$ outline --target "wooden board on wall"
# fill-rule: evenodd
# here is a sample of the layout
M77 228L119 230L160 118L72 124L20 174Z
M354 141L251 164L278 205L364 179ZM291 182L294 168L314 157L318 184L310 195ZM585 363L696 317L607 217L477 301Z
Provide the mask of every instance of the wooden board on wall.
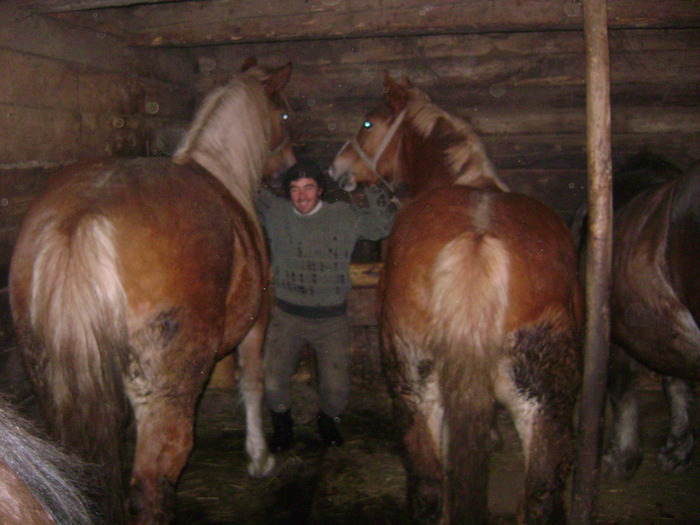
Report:
M472 0L468 2L407 0L292 0L219 2L201 1L177 2L145 1L136 3L116 0L52 0L48 2L26 2L22 9L29 13L54 12L55 18L69 21L73 24L116 35L133 45L150 46L184 46L306 39L329 39L352 38L382 35L419 35L452 33L581 30L583 23L581 4L578 0L499 0ZM700 14L691 0L668 0L646 3L642 10L637 0L608 0L608 16L610 27L683 27L700 21Z
M363 114L380 98L384 70L396 76L406 75L441 107L455 114L470 118L486 143L495 165L502 169L585 169L585 78L583 36L578 32L554 32L454 35L272 43L196 49L192 51L206 67L197 78L200 91L219 83L249 55L255 55L274 65L291 60L295 69L288 90L294 111L293 120L294 141L299 151L328 162L339 146L357 130ZM683 167L699 156L698 140L700 116L696 86L700 83L700 32L692 29L664 30L618 30L611 35L612 70L613 128L620 157L639 147L672 144L660 147Z

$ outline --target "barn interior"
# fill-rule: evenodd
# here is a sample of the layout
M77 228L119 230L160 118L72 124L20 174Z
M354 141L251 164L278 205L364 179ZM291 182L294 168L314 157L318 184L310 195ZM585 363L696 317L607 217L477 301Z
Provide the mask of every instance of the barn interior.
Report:
M293 75L286 90L292 110L290 126L296 156L310 156L326 167L340 146L355 133L364 114L381 96L384 73L407 78L447 111L471 119L501 177L512 189L543 199L568 222L587 197L586 112L586 57L581 0L432 0L198 0L6 0L0 3L0 124L3 130L0 148L0 344L13 346L7 303L7 270L21 221L33 199L58 169L75 161L96 156L166 156L173 152L197 105L209 90L226 82L251 55L266 65L293 64ZM323 497L314 501L284 493L292 485L255 485L245 477L238 413L225 378L214 384L205 398L215 414L202 431L201 452L210 441L217 456L202 459L189 470L206 476L210 464L228 465L216 436L225 435L236 465L221 474L217 491L203 483L198 490L187 484L180 520L210 523L403 523L402 505L401 466L389 442L391 418L384 405L371 407L357 400L356 424L382 428L382 439L364 440L359 430L346 449L331 457L310 445L287 459L288 479L297 478L293 491L316 485ZM684 170L700 157L700 4L686 0L608 0L612 161L614 170L642 151L657 154ZM700 486L698 466L670 481L660 476L652 460L663 430L649 429L645 479L641 485L608 483L602 493L600 523L688 523L700 515L700 507L689 505ZM353 368L359 392L381 390L377 334L373 313L374 271L358 265L351 306L356 333ZM351 486L386 485L390 493L366 489L351 503L330 473L321 471L347 464ZM241 503L244 492L262 499L272 491L284 513ZM661 424L665 418L657 381L649 379L649 410ZM495 502L505 523L512 519L517 491ZM517 466L507 465L493 484L505 493L510 479L520 479ZM365 465L385 456L378 473L356 469L357 456ZM299 373L299 388L307 394L314 377L312 370ZM377 251L370 248L357 256L358 263L368 262ZM238 502L214 513L205 509L226 501ZM299 501L307 505L307 513L291 510Z

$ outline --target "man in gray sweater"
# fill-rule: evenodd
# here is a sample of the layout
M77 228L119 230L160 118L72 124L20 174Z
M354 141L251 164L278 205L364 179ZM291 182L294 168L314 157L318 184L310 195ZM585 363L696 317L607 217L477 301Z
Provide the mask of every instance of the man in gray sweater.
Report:
M278 197L265 190L260 191L258 209L270 246L275 301L264 347L266 403L271 412L274 433L269 446L274 453L289 449L293 443L293 423L291 413L291 382L304 347L307 343L314 349L318 369L320 409L316 418L320 434L326 446L341 446L344 440L337 427L346 406L350 386L349 369L351 338L346 299L351 287L349 265L354 246L359 239L378 240L388 235L393 221L393 206L384 192L376 187L365 190L368 206L360 207L344 202L329 203L321 200L325 187L325 177L313 161L300 159L282 178L283 188L289 200Z

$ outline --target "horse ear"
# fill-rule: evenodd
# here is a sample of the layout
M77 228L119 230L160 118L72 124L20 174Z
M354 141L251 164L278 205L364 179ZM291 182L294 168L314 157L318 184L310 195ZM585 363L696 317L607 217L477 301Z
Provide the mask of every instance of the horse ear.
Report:
M269 93L281 91L287 84L290 78L292 70L292 63L290 62L273 71L265 82L265 86Z
M240 71L244 72L248 70L253 67L257 66L257 59L255 56L251 56L246 59L243 64Z
M384 91L387 102L397 111L401 111L407 105L409 96L408 91L410 85L402 85L395 81L387 72L385 75Z
M405 88L408 89L412 88L413 86L408 77L406 76L404 76L402 80L402 83Z

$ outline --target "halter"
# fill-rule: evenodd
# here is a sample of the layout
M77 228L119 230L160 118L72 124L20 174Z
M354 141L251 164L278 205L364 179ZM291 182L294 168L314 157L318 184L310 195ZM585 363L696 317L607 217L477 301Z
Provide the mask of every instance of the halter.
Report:
M392 194L395 193L393 185L384 179L377 171L377 165L380 159L389 143L393 138L406 115L406 107L399 114L388 130L375 153L373 158L370 158L365 152L357 141L356 135L346 144L352 147L358 155L380 181L389 189Z
M290 141L290 137L288 133L287 133L283 141L273 149L269 152L269 157L274 157L282 151Z

